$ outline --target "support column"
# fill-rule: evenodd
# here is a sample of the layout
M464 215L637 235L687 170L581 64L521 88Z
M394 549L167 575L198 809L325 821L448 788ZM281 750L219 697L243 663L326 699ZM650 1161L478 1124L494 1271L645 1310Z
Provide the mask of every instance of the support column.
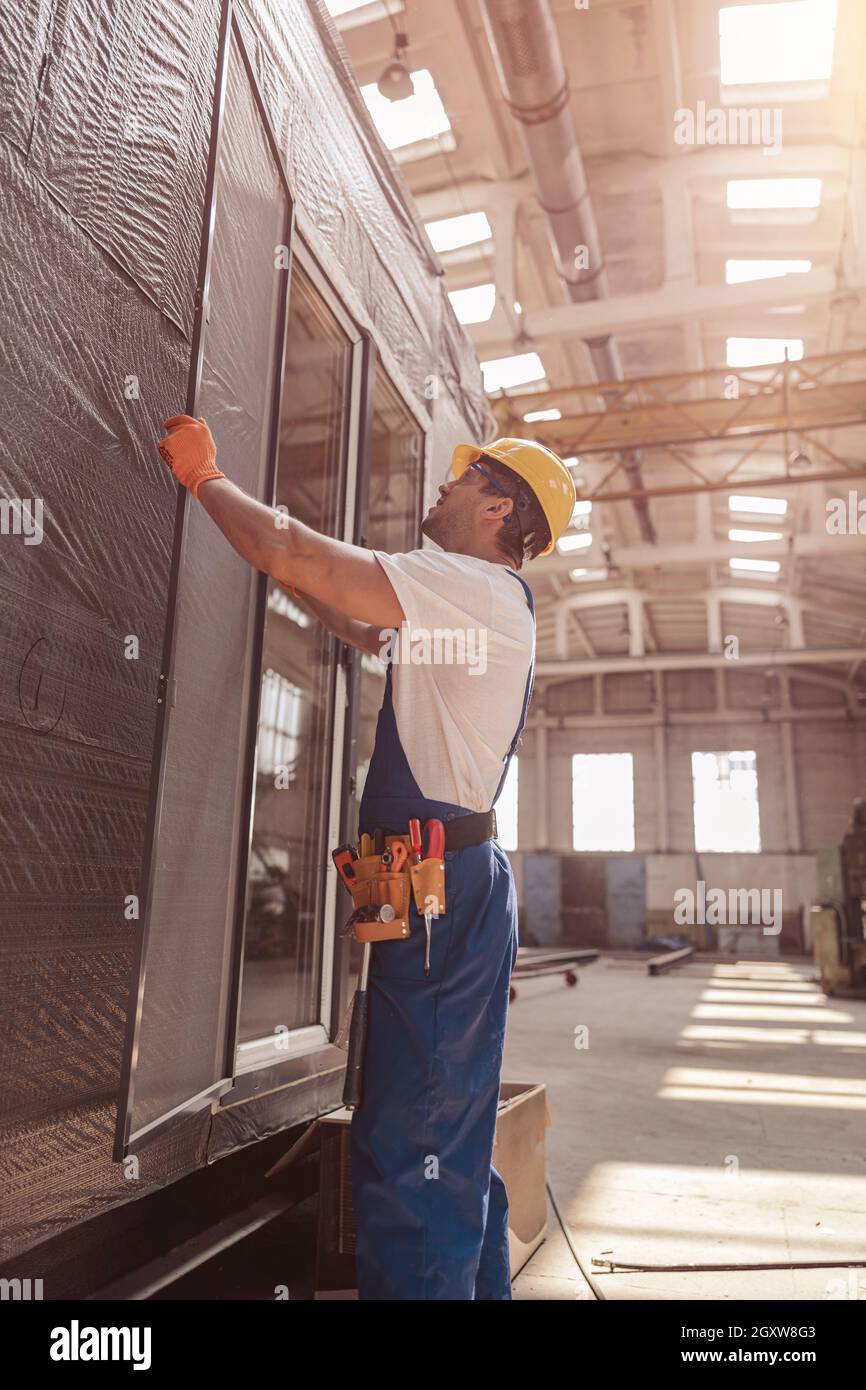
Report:
M548 733L545 714L540 712L535 729L535 798L536 802L535 829L535 847L539 850L549 849L549 809L548 804L549 788L548 765Z
M792 721L785 717L790 711L789 678L786 674L782 679L783 705L783 718L780 725L782 745L788 831L788 846L791 851L798 852L803 849L795 748Z
M719 596L711 591L706 594L707 641L709 652L721 652L723 647L721 625L721 601Z
M670 833L667 776L668 753L667 742L667 727L663 722L655 725L654 734L655 774L656 778L656 812L658 829L657 840L658 852L667 852L670 847Z
M638 657L645 655L645 649L643 623L644 610L643 605L643 597L639 594L633 593L628 596L627 606L629 626L629 656Z

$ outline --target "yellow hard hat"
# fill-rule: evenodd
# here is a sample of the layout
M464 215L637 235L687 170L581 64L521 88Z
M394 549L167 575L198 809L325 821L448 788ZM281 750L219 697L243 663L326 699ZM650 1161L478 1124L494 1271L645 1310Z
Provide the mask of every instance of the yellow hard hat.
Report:
M487 455L504 464L527 483L540 504L550 531L551 541L539 555L550 554L557 539L567 528L573 515L576 501L576 489L570 472L560 457L541 443L515 438L500 438L487 445L460 444L454 450L452 458L452 471L458 479L472 463Z

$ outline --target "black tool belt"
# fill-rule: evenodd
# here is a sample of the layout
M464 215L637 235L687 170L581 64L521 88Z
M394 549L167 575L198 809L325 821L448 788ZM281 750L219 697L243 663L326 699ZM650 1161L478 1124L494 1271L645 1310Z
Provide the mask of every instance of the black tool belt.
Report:
M454 851L476 845L497 837L497 830L495 809L485 812L473 813L463 816L457 816L453 819L444 821L445 837L445 852ZM385 835L406 835L406 829L386 828Z

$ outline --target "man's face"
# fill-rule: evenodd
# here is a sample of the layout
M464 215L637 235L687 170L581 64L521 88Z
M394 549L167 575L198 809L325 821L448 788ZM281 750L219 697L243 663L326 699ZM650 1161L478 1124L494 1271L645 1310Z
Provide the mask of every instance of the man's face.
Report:
M422 522L421 532L446 550L458 549L476 532L485 503L492 501L481 490L482 478L472 470L466 470L460 478L441 484L438 490L438 499L429 509Z

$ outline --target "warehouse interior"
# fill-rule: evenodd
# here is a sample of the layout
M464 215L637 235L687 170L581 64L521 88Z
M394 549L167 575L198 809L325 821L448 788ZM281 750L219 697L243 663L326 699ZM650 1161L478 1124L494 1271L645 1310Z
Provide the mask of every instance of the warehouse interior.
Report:
M124 5L94 21L87 4L11 3L2 16L1 218L10 265L0 296L7 361L0 471L5 499L45 499L42 543L27 546L5 516L0 708L8 735L2 775L5 898L0 1276L69 1300L339 1300L356 1298L344 1078L351 1003L364 967L329 853L354 837L385 681L385 664L334 639L296 595L244 565L169 477L152 448L161 420L181 409L208 420L229 478L318 531L373 550L410 552L460 441L533 438L561 457L575 482L575 513L551 553L523 565L535 602L535 687L524 731L495 810L517 892L520 949L512 981L493 1162L507 1181L514 1300L657 1302L862 1300L866 1295L866 16L862 0L228 0Z

